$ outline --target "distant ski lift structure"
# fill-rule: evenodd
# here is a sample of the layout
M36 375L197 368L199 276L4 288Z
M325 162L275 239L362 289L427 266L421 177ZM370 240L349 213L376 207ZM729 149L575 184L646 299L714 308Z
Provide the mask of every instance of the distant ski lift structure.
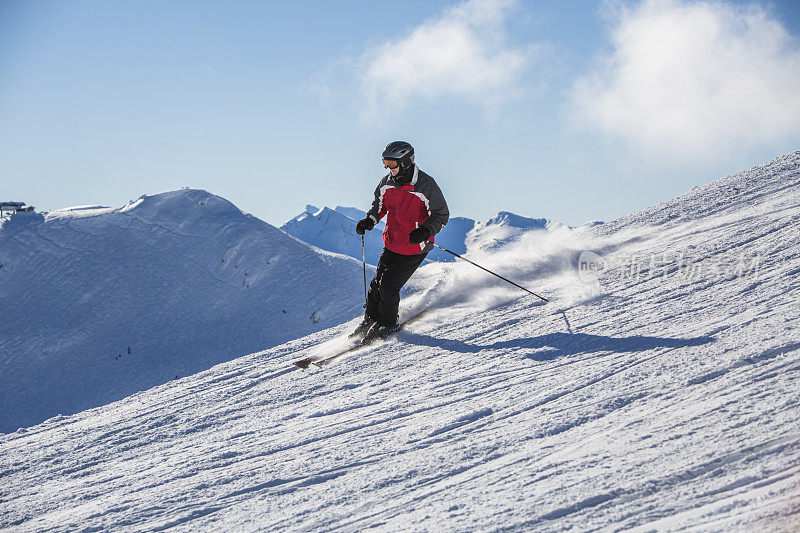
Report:
M0 202L0 219L9 217L15 214L22 212L29 212L34 211L34 206L29 206L22 202Z

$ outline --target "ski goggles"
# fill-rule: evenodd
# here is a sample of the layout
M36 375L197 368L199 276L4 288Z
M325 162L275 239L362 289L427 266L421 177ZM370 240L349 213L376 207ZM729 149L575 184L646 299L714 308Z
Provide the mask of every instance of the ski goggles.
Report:
M383 159L384 168L394 169L398 167L399 166L399 162L395 160Z

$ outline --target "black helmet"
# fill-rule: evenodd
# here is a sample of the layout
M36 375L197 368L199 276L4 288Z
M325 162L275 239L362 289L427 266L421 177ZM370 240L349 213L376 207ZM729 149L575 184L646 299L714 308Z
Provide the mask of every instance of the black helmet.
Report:
M414 165L414 149L408 142L402 141L394 141L386 146L382 154L382 159L395 160L399 162L401 169L406 170Z

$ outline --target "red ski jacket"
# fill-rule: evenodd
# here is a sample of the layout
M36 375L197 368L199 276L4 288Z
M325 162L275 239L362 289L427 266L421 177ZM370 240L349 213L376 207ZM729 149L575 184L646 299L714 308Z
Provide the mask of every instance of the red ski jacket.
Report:
M446 225L449 218L449 209L440 189L432 177L420 170L415 165L412 178L409 183L398 182L389 174L383 177L375 190L372 206L368 214L376 224L383 216L388 214L383 237L385 247L393 252L404 255L411 255L429 252L433 247L434 236ZM428 229L429 240L415 245L409 241L409 233L420 226Z

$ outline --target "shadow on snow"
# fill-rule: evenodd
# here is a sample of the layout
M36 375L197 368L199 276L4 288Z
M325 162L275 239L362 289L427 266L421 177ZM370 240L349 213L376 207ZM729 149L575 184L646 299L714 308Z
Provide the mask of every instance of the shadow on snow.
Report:
M478 353L484 350L511 349L527 349L536 351L525 356L537 361L549 361L562 357L581 353L604 352L634 352L645 351L657 348L677 348L697 346L714 342L716 338L709 336L679 338L644 336L614 337L582 333L563 333L559 332L533 337L521 338L481 345L450 339L443 339L420 334L407 334L403 336L404 342L443 349L454 352L467 353Z

